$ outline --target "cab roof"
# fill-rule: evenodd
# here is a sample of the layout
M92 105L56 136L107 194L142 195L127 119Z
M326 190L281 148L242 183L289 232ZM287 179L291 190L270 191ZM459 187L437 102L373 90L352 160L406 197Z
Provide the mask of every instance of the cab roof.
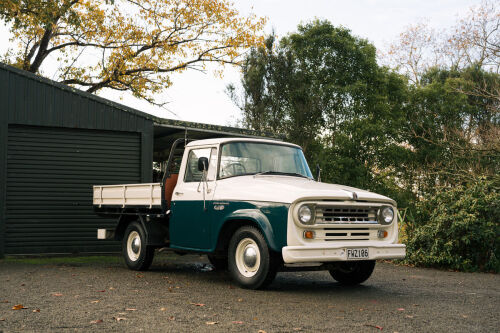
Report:
M236 137L232 138L225 137L227 138L217 138L198 140L190 142L187 147L199 146L214 145L218 145L223 143L234 142L246 142L265 143L283 145L296 147L301 149L301 147L295 144L281 141L277 140L267 139L260 139L248 138Z

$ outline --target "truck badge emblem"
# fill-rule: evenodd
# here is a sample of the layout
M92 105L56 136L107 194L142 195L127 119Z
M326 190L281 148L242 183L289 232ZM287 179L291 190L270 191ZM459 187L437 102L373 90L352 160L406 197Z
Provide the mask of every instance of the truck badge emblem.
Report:
M225 206L223 205L214 205L214 210L215 210L219 211L224 210Z

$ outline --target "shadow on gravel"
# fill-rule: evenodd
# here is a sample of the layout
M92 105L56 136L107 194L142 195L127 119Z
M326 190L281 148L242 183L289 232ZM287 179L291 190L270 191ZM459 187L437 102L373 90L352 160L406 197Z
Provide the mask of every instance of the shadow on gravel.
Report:
M324 279L315 279L318 275L316 274L308 276L297 277L290 274L292 276L282 276L290 273L285 273L280 276L279 274L276 279L267 289L270 291L283 292L299 294L323 294L326 292L345 293L350 293L377 294L382 292L378 287L372 286L367 281L366 285L348 286L341 285L340 283L333 281L329 282Z
M382 295L392 294L389 290L370 285L370 279L365 284L354 286L345 286L333 280L327 272L301 272L300 274L287 272L280 272L273 283L265 289L268 292L274 292L301 295L323 295L327 293L338 295L347 295L362 294L365 298L379 297ZM195 272L198 278L212 284L215 283L214 287L219 286L223 287L228 285L236 287L227 271L216 271L214 267L208 263L190 261L182 263L163 263L150 268L150 272L162 274L176 274L184 276L188 278Z
M265 291L295 295L313 295L318 296L327 294L341 296L363 295L363 298L378 297L382 295L397 295L401 294L390 288L384 288L380 287L369 280L363 285L355 286L344 286L334 281L326 271L317 272L280 272L273 283ZM185 281L189 281L194 278L200 283L209 284L215 288L240 288L235 285L227 271L218 271L209 263L206 256L194 255L179 255L171 253L158 253L147 274L160 281L169 276L174 276ZM102 267L115 270L132 272L126 267L121 256L109 256L67 257L12 258L1 261L8 263L60 268L65 267L93 268Z

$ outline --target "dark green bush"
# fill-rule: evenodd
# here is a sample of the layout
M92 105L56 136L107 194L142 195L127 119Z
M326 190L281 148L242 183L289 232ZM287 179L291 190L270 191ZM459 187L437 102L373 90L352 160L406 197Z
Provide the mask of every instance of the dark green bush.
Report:
M476 182L462 185L446 190L437 190L436 194L425 198L417 204L416 211L413 222L407 221L402 224L402 238L407 244L407 256L406 261L411 264L430 267L437 267L465 271L500 271L500 197L498 182L479 178Z

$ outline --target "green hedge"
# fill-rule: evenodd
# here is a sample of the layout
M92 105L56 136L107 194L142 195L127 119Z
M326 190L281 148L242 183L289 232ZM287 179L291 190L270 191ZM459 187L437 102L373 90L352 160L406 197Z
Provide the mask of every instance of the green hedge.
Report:
M500 197L498 182L479 178L476 182L462 185L446 190L440 190L434 195L425 198L417 204L416 211L413 221L403 221L401 228L402 241L407 244L407 255L406 262L421 266L445 268L464 271L479 271L500 272Z

